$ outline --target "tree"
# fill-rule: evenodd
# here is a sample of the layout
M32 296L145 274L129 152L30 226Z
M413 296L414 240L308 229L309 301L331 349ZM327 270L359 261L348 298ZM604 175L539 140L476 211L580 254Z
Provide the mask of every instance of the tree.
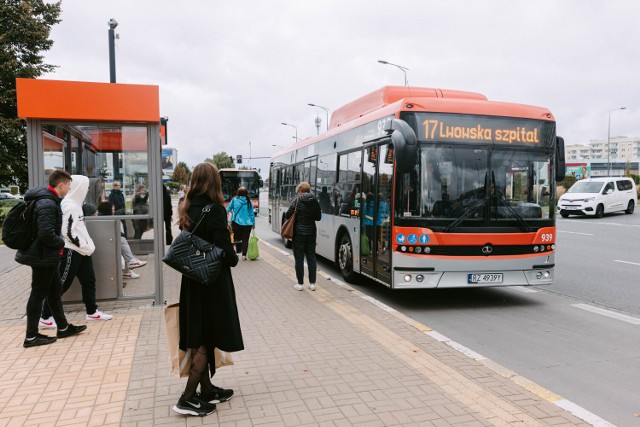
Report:
M3 166L0 170L0 187L18 183L23 193L28 184L28 172L26 138L26 122L17 117L16 78L34 78L53 70L55 66L43 63L44 59L40 53L49 50L53 44L50 35L51 27L60 22L61 2L47 3L43 0L0 0L0 162Z
M207 162L212 163L219 169L226 168L232 168L235 166L233 161L229 155L225 152L221 152L213 155L213 159L208 158L204 160Z
M187 185L189 181L191 173L187 165L183 162L179 162L175 167L172 177L173 182L179 183Z

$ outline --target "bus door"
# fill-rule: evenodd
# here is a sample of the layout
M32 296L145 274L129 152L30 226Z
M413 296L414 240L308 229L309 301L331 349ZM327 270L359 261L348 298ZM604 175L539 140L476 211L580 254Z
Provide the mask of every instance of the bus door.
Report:
M391 212L390 205L393 173L392 164L392 154L388 151L389 146L386 145L366 147L363 162L361 180L361 207L360 211L361 225L360 243L361 271L389 285L391 284L391 264L390 247L391 225Z
M304 173L303 180L309 183L313 191L314 187L316 186L317 164L317 155L316 157L305 160L304 165ZM317 195L317 190L316 193Z

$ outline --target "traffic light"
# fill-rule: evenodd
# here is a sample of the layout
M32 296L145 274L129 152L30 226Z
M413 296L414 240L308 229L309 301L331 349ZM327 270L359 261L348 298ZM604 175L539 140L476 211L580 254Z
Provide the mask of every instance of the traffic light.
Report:
M242 155L237 155L236 158L236 163L241 164L242 162Z
M233 162L233 157L231 156L229 156L229 159L232 164Z

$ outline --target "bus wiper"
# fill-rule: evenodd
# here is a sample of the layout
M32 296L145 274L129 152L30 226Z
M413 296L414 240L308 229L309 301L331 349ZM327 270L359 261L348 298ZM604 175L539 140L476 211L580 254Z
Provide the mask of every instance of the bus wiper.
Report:
M486 202L486 199L480 199L467 207L457 219L453 221L442 230L444 232L448 232L460 225L463 221L469 217L478 210L478 208L485 206Z
M514 217L518 222L521 228L526 232L531 232L532 230L531 226L511 207L506 199L502 193L498 192L495 196L498 200L502 202L507 209Z

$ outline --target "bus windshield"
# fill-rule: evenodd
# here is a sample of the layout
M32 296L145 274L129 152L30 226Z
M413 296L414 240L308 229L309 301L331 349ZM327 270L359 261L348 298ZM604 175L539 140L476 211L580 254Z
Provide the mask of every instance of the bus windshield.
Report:
M252 199L259 199L260 179L260 174L256 171L237 171L221 170L220 173L222 184L222 190L225 202L229 202L236 194L239 187L246 187Z
M510 147L423 144L421 151L419 173L406 174L399 200L400 208L396 210L396 214L402 217L412 217L456 220L461 219L480 222L488 221L515 220L519 222L552 217L553 213L550 209L550 175L551 157L542 151L522 150L514 150Z

